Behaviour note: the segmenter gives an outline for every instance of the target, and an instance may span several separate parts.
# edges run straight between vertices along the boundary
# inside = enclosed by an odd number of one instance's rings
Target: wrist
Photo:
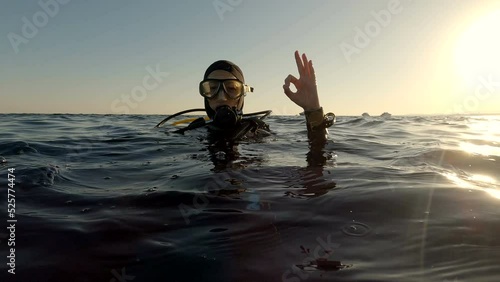
[[[322,107],[318,105],[318,106],[307,107],[303,107],[304,112],[310,112],[318,110],[322,108]]]
[[[305,110],[304,112],[306,119],[307,125],[312,128],[313,128],[317,127],[322,124],[324,120],[324,116],[323,109],[322,107],[318,107],[320,108],[309,110]]]

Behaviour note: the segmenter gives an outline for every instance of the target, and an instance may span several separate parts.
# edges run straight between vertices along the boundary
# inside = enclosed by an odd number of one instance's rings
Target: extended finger
[[[304,71],[305,69],[304,73],[308,75],[310,74],[309,63],[307,57],[305,53],[302,54],[302,59],[304,63]]]
[[[301,76],[305,74],[304,71],[304,66],[302,62],[298,51],[295,51],[295,57],[297,66],[299,73],[300,77]]]
[[[316,79],[315,72],[314,68],[312,64],[312,60],[310,61],[309,62],[309,68],[311,72],[311,77],[314,83],[316,83]]]

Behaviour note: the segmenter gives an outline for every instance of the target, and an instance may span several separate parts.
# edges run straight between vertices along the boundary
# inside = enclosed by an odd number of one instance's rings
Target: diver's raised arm
[[[320,105],[317,89],[315,71],[311,61],[307,59],[307,57],[305,53],[300,56],[298,51],[295,51],[295,59],[300,77],[298,79],[290,73],[286,78],[283,86],[284,92],[294,103],[303,108],[305,113],[309,139],[312,144],[325,144],[327,131],[325,127],[330,126],[325,123],[325,119],[322,107]],[[293,83],[297,90],[294,92],[290,90],[290,83]]]

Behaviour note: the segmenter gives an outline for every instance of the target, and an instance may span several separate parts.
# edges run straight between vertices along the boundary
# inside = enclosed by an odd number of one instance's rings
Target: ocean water
[[[8,226],[8,193],[15,194],[15,275],[8,272],[12,229],[0,228],[0,281],[364,281],[500,281],[500,116],[436,116],[338,117],[335,125],[330,128],[329,142],[321,152],[309,152],[304,117],[271,116],[266,120],[273,131],[272,136],[256,140],[245,140],[224,150],[210,147],[204,129],[187,132],[183,135],[172,133],[172,126],[153,128],[164,116],[66,115],[3,114],[0,121],[0,197],[2,226]],[[14,192],[8,192],[8,168],[14,168]]]

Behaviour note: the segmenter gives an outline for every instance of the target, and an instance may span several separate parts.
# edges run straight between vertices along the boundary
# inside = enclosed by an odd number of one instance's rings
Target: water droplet
[[[342,232],[347,235],[351,236],[360,237],[367,235],[371,230],[371,228],[367,225],[363,223],[359,222],[354,222],[346,225],[341,228]]]

